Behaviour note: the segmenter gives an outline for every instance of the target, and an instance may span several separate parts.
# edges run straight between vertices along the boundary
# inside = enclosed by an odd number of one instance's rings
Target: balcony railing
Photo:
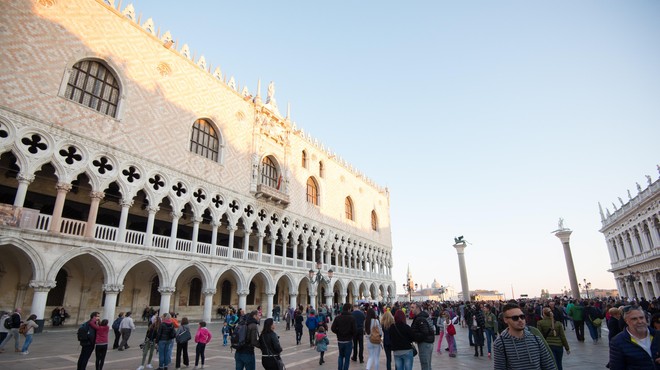
[[[231,255],[227,246],[209,244],[197,241],[195,250],[193,250],[193,242],[189,240],[176,238],[174,242],[174,249],[179,252],[217,257],[225,259],[244,260],[266,265],[271,265],[271,255],[267,253],[261,253],[261,260],[259,252],[247,251],[247,256],[242,248],[232,248]],[[61,218],[60,234],[77,237],[84,237],[87,225],[85,221]],[[276,255],[272,259],[274,265],[301,270],[305,272],[315,268],[315,263],[311,261],[300,260]],[[95,224],[94,239],[118,243],[119,231],[117,227]],[[371,278],[377,278],[386,279],[391,277],[387,275],[375,272],[364,271],[343,266],[330,266],[338,273]],[[123,238],[123,244],[138,246],[144,246],[147,233],[126,229]],[[171,237],[162,235],[152,235],[150,248],[169,249]],[[39,214],[33,229],[45,232],[49,230],[52,219],[51,215]],[[648,251],[654,254],[658,251]],[[630,258],[626,262],[632,262]]]

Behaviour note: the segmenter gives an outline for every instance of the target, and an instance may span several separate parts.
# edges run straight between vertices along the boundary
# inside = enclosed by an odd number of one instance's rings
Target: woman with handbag
[[[395,311],[394,319],[395,323],[388,330],[390,338],[391,346],[394,356],[396,370],[412,370],[414,353],[413,352],[414,347],[412,343],[414,339],[413,333],[411,327],[407,324],[405,314],[401,309]]]
[[[368,358],[366,368],[368,370],[378,370],[379,366],[379,358],[382,340],[382,329],[379,321],[373,308],[368,308],[365,323],[365,328],[367,339]]]
[[[282,348],[279,341],[279,336],[274,332],[275,326],[272,318],[269,318],[265,321],[263,329],[259,337],[259,344],[262,354],[262,366],[267,370],[279,370],[283,369],[283,363],[280,356]]]
[[[189,327],[189,319],[186,317],[182,317],[181,324],[177,330],[176,337],[176,353],[175,368],[177,369],[181,368],[181,359],[183,356],[183,363],[185,367],[189,367],[188,343],[192,338]]]

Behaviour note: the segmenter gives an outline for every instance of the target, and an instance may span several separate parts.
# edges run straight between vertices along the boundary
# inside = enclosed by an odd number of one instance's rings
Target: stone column
[[[290,293],[289,296],[289,305],[295,309],[297,308],[297,293]]]
[[[332,309],[332,304],[333,304],[332,300],[334,296],[334,292],[331,291],[330,293],[325,295],[325,305],[331,309]]]
[[[286,257],[288,246],[289,238],[284,237],[282,242],[283,244],[283,252],[282,265],[285,266],[286,266],[286,261],[287,255]],[[295,259],[293,260],[295,261]],[[295,262],[294,263],[295,266]]]
[[[123,290],[124,286],[120,284],[104,284],[103,289],[105,293],[105,299],[103,313],[103,318],[108,320],[111,324],[113,322],[115,315],[115,310],[119,293]]]
[[[59,183],[56,185],[57,193],[56,198],[50,225],[49,232],[54,233],[59,233],[61,224],[61,216],[63,209],[67,193],[72,189],[72,185],[69,183]]]
[[[155,214],[159,211],[159,207],[155,206],[148,206],[148,217],[144,245],[148,247],[152,246],[153,242],[153,229],[155,217]]]
[[[35,176],[33,175],[26,175],[22,173],[19,173],[16,178],[18,181],[18,186],[15,197],[14,203],[13,205],[17,207],[23,207],[29,184],[34,180]]]
[[[647,279],[649,278],[647,274],[645,273],[640,275],[640,282],[642,286],[642,288],[644,295],[645,298],[650,301],[653,296],[649,291],[648,288],[648,284]]]
[[[125,238],[127,222],[130,207],[134,204],[132,199],[122,199],[120,202],[121,207],[121,211],[119,224],[117,237],[116,242],[119,243],[125,243]]]
[[[193,216],[193,227],[192,242],[191,251],[194,253],[199,253],[197,250],[198,238],[199,230],[199,226],[202,221],[202,217],[197,216]]]
[[[158,288],[158,290],[161,294],[160,310],[160,314],[167,313],[171,312],[170,311],[170,303],[172,294],[176,291],[176,287],[166,287],[162,286]]]
[[[246,312],[247,314],[246,301],[247,296],[249,293],[249,291],[240,291],[238,292],[239,300],[238,308],[243,308]]]
[[[570,241],[570,236],[572,232],[570,229],[559,229],[554,235],[560,239],[562,243],[564,251],[566,265],[567,267],[572,294],[574,299],[580,299],[580,292],[578,284],[569,241]]]
[[[248,258],[249,244],[249,239],[251,232],[251,230],[246,227],[245,229],[244,227],[243,247],[243,260],[247,260]]]
[[[174,211],[170,213],[170,214],[172,218],[171,228],[171,232],[169,240],[168,249],[171,250],[176,250],[176,242],[178,227],[178,222],[182,215],[182,212],[176,212]]]
[[[297,267],[297,262],[298,248],[299,240],[296,236],[292,241],[293,245],[293,266],[294,268]]]
[[[307,261],[307,247],[306,243],[297,243],[300,244],[303,248],[303,252],[302,259],[303,261]]]
[[[277,236],[275,235],[270,237],[270,263],[274,265],[275,259],[274,260],[275,255],[276,245]],[[284,247],[284,252],[285,254],[286,250]]]
[[[470,298],[467,273],[466,269],[464,253],[464,249],[466,248],[466,242],[461,242],[453,245],[457,252],[459,263],[459,267],[461,279],[462,290],[463,296],[463,300],[467,302]]]
[[[619,293],[619,296],[624,296],[624,292],[623,287],[624,287],[622,279],[616,278],[615,277],[615,282],[617,286],[617,289]]]
[[[265,233],[261,231],[259,231],[257,232],[258,242],[258,263],[260,264],[262,263],[263,249],[263,243],[265,235]]]
[[[651,276],[650,280],[652,284],[653,289],[653,293],[652,296],[657,297],[660,295],[660,290],[658,284],[658,283],[655,278],[656,272],[657,271],[651,271]]]
[[[212,230],[211,243],[212,249],[211,254],[212,256],[216,256],[219,254],[216,252],[217,248],[217,232],[220,224],[221,223],[214,220],[212,221],[211,222]]]
[[[106,193],[102,192],[90,192],[90,196],[91,200],[89,212],[86,227],[85,233],[85,237],[91,238],[95,238],[95,231],[97,215],[100,202],[104,197]]]
[[[44,317],[48,292],[57,285],[55,281],[44,281],[30,280],[29,285],[34,291],[33,300],[32,298],[31,314],[37,315],[37,323],[40,319],[42,323],[44,321]]]
[[[235,232],[237,229],[237,227],[233,225],[227,225],[227,230],[229,231],[228,244],[228,258],[233,259],[233,254],[234,238]]]
[[[347,303],[346,300],[347,295],[346,292],[340,292],[339,297],[340,301],[340,305]]]
[[[267,314],[266,318],[273,318],[272,309],[273,311],[274,304],[273,300],[274,294],[274,292],[270,291],[268,292],[266,292],[267,300],[266,308],[267,310]]]
[[[210,325],[212,316],[213,308],[213,296],[217,291],[214,289],[205,289],[201,292],[204,296],[203,321]]]

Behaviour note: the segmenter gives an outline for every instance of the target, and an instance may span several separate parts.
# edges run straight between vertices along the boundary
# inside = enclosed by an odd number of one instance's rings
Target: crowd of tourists
[[[251,370],[256,369],[258,348],[262,367],[267,370],[281,370],[284,366],[281,354],[283,350],[276,328],[277,323],[284,319],[284,331],[292,331],[297,346],[307,343],[319,353],[319,366],[325,363],[325,354],[333,343],[338,349],[337,370],[348,370],[352,362],[366,363],[366,370],[379,370],[380,355],[384,353],[386,370],[411,370],[416,356],[423,370],[430,370],[434,352],[448,355],[450,361],[460,350],[456,344],[457,327],[461,328],[460,335],[466,335],[470,350],[476,358],[485,358],[484,366],[498,370],[511,369],[562,370],[563,353],[572,353],[566,335],[574,335],[578,342],[586,342],[585,325],[592,344],[599,345],[602,340],[601,328],[606,327],[609,345],[609,363],[603,365],[611,369],[660,369],[660,322],[660,305],[657,300],[597,299],[572,300],[567,297],[556,297],[551,299],[486,302],[445,302],[429,301],[392,304],[364,303],[314,307],[310,305],[284,308],[274,306],[271,317],[263,320],[261,307],[248,313],[241,309],[227,308],[222,310],[222,346],[231,345],[237,370]],[[145,337],[138,341],[142,356],[136,370],[161,369],[189,367],[192,362],[188,352],[189,341],[195,342],[194,369],[205,368],[205,348],[214,336],[203,321],[198,322],[193,334],[188,317],[177,318],[174,313],[162,313],[145,309],[143,316],[148,325]],[[131,312],[120,312],[112,324],[94,311],[77,332],[81,348],[76,369],[85,369],[94,353],[96,370],[102,370],[110,342],[114,350],[121,351],[131,348],[129,342],[135,327]],[[36,314],[22,320],[20,308],[0,316],[0,353],[13,339],[15,351],[27,355],[37,325]],[[20,347],[20,335],[26,337]],[[302,339],[305,329],[309,339]]]

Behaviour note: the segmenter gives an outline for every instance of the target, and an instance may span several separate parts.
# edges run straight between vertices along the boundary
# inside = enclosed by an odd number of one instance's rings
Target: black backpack
[[[94,343],[94,336],[95,336],[91,327],[88,322],[85,322],[78,328],[77,333],[77,338],[80,343],[81,346],[85,346],[90,345]]]
[[[5,329],[10,330],[12,329],[12,323],[13,321],[12,316],[7,316],[7,318],[5,319],[3,324]]]
[[[247,321],[245,318],[241,318],[235,327],[231,335],[231,348],[237,350],[241,350],[247,347],[246,340],[247,342]]]

